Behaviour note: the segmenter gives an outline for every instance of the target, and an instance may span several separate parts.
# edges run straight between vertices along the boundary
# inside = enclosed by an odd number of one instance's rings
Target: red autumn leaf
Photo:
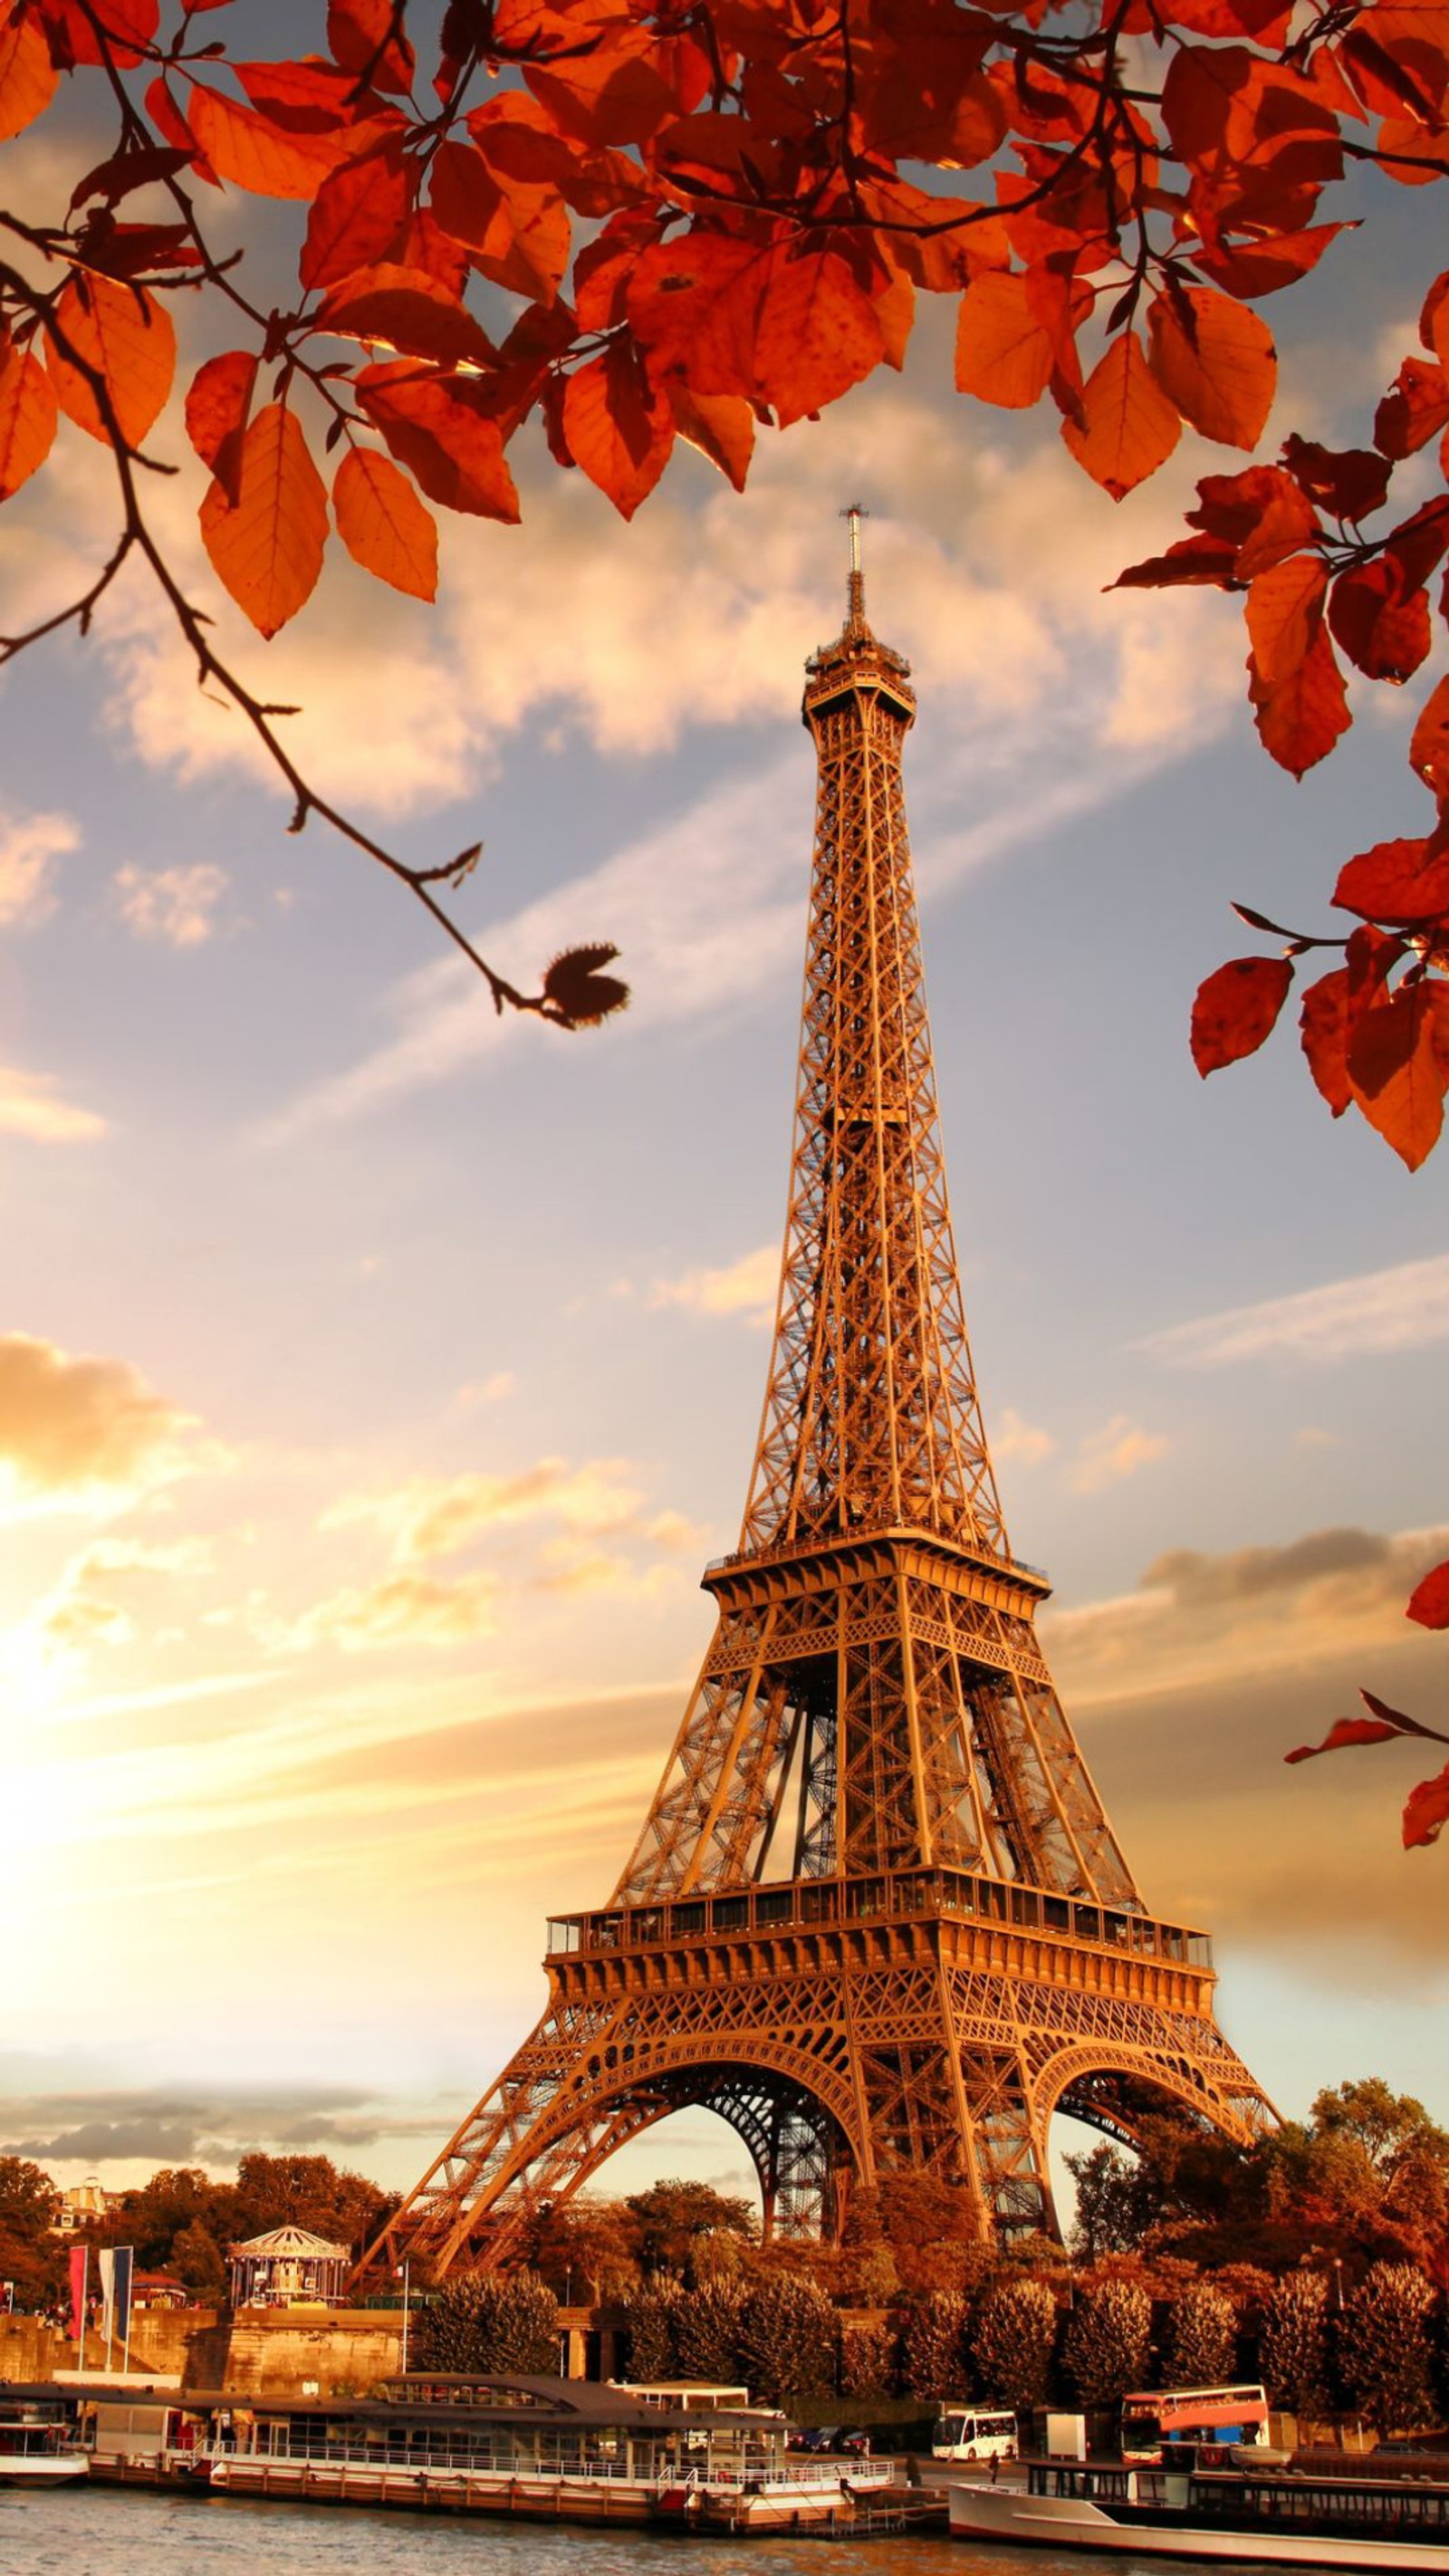
[[[1401,983],[1385,1000],[1365,1012],[1351,1038],[1348,1051],[1348,1070],[1358,1108],[1412,1172],[1419,1168],[1437,1141],[1443,1124],[1443,1099],[1449,1068],[1440,1051],[1440,1020],[1426,986]]]
[[[636,352],[625,339],[615,338],[604,353],[569,376],[563,396],[562,419],[564,438],[576,463],[628,521],[654,486],[666,466],[675,435],[674,419],[666,398],[651,389]]]
[[[1449,1628],[1449,1560],[1445,1560],[1424,1576],[1416,1587],[1407,1606],[1406,1615],[1427,1628],[1438,1630]]]
[[[1251,582],[1305,548],[1320,544],[1323,534],[1315,509],[1295,482],[1273,468],[1273,489],[1238,548],[1235,570],[1238,581]]]
[[[1391,1722],[1369,1718],[1349,1718],[1336,1721],[1322,1744],[1300,1746],[1284,1756],[1285,1763],[1292,1765],[1337,1749],[1362,1746],[1402,1738],[1403,1728]]]
[[[1330,630],[1351,661],[1370,678],[1400,683],[1410,677],[1428,655],[1431,639],[1428,598],[1422,586],[1404,593],[1398,570],[1391,560],[1383,558],[1376,562],[1357,566],[1340,574],[1334,584],[1329,609]]]
[[[1258,316],[1210,289],[1191,289],[1180,299],[1163,295],[1155,298],[1148,312],[1149,362],[1160,385],[1184,417],[1205,436],[1222,443],[1248,449],[1255,445],[1267,420],[1276,387],[1276,359],[1272,337]]]
[[[155,39],[159,22],[159,0],[104,0],[104,7],[93,9],[79,4],[79,0],[45,0],[44,15],[48,24],[56,59],[67,64],[104,65],[108,53],[119,69],[132,68],[141,58],[141,51]]]
[[[1250,696],[1261,741],[1278,764],[1298,777],[1326,756],[1350,723],[1345,684],[1325,628],[1320,626],[1305,657],[1274,681],[1250,671]]]
[[[1288,958],[1247,957],[1227,962],[1204,981],[1195,998],[1191,1023],[1191,1053],[1199,1074],[1205,1076],[1256,1051],[1272,1031],[1291,986],[1294,966]]]
[[[1333,897],[1335,904],[1367,920],[1412,923],[1436,919],[1449,910],[1449,848],[1433,848],[1427,840],[1401,839],[1379,844],[1349,860],[1339,874]]]
[[[654,47],[647,29],[626,26],[618,36],[607,27],[590,48],[547,64],[524,62],[523,69],[528,88],[548,111],[561,132],[587,144],[626,145],[645,143],[679,112],[675,92],[650,57]]]
[[[320,573],[329,523],[325,490],[294,412],[275,402],[253,417],[241,441],[235,503],[218,480],[211,484],[201,504],[200,525],[208,555],[224,586],[263,636],[270,638],[307,601]]]
[[[349,449],[339,466],[332,490],[337,531],[356,562],[402,592],[430,601],[437,595],[437,527],[406,476],[387,458],[367,449]]]
[[[335,62],[355,78],[365,73],[373,87],[387,91],[407,92],[411,88],[415,65],[413,49],[404,32],[395,30],[393,0],[328,0],[327,41]]]
[[[458,512],[516,523],[519,516],[518,496],[504,455],[500,425],[481,409],[478,388],[472,382],[420,373],[405,362],[362,370],[355,382],[358,404],[380,430],[392,454],[405,465],[428,498]]]
[[[13,14],[0,32],[0,143],[12,138],[41,116],[50,105],[59,78],[36,16]]]
[[[1034,405],[1048,386],[1056,356],[1051,334],[1030,298],[1025,274],[991,270],[972,280],[966,289],[959,308],[955,364],[956,388],[1003,408],[1026,408]]]
[[[1195,249],[1192,264],[1215,285],[1238,299],[1255,299],[1280,290],[1311,272],[1336,236],[1347,227],[1341,222],[1330,222],[1293,233],[1287,233],[1223,247]]]
[[[185,423],[192,445],[205,463],[218,471],[218,459],[226,442],[246,427],[260,362],[252,351],[224,352],[200,366],[185,399]]]
[[[1344,1114],[1354,1099],[1347,1068],[1347,1049],[1350,1030],[1348,970],[1344,968],[1330,972],[1305,990],[1300,1013],[1301,1043],[1313,1081],[1336,1119]]]
[[[1172,452],[1180,437],[1180,418],[1148,369],[1138,333],[1128,328],[1112,342],[1083,387],[1081,424],[1066,416],[1062,423],[1062,438],[1086,471],[1117,501],[1159,467]]]
[[[44,462],[55,437],[58,415],[55,390],[46,372],[31,353],[0,339],[0,502],[11,497]]]
[[[311,208],[299,265],[300,280],[308,289],[326,286],[371,265],[393,250],[410,219],[414,183],[413,166],[405,163],[398,140],[390,137],[374,151],[340,165],[323,180]]]
[[[750,404],[741,397],[726,395],[713,396],[696,394],[678,378],[671,378],[666,388],[678,435],[717,465],[737,491],[743,491],[755,442],[755,415]]]
[[[1272,685],[1288,677],[1302,665],[1320,635],[1328,576],[1326,567],[1317,555],[1294,555],[1262,571],[1251,581],[1244,610],[1255,670],[1264,683]]]
[[[880,319],[843,258],[833,251],[810,251],[774,263],[761,297],[754,355],[755,386],[760,398],[771,406],[781,427],[818,410],[870,374],[885,352]]]
[[[1388,460],[1371,450],[1333,451],[1292,433],[1281,450],[1285,465],[1310,501],[1340,519],[1356,526],[1381,506],[1387,495],[1391,470]]]
[[[603,943],[566,950],[553,960],[543,978],[543,993],[561,1024],[571,1028],[592,1026],[611,1013],[625,1007],[629,999],[629,986],[601,971],[619,955],[615,946]]]
[[[129,447],[138,447],[164,407],[174,377],[176,337],[168,312],[149,291],[93,274],[72,279],[63,289],[56,305],[54,330],[47,333],[47,364],[61,408],[83,429],[103,443],[111,437],[90,382],[59,346],[60,334],[74,353],[103,378],[121,432]]]
[[[1441,803],[1449,797],[1449,678],[1439,681],[1420,713],[1411,739],[1410,762],[1418,776]]]
[[[571,249],[571,225],[567,205],[555,184],[535,184],[499,172],[477,147],[446,141],[434,156],[431,168],[431,212],[444,232],[469,246],[475,264],[490,281],[514,292],[553,301],[566,271]]]
[[[1164,587],[1202,584],[1227,588],[1238,587],[1235,575],[1237,548],[1233,543],[1204,532],[1177,542],[1162,556],[1151,558],[1124,570],[1111,587]]]
[[[678,374],[696,391],[750,396],[754,389],[754,347],[760,294],[770,255],[752,242],[696,231],[678,240],[646,249],[638,259],[627,297],[628,320],[637,338],[649,353],[651,374],[658,383]]]
[[[381,263],[342,280],[318,309],[317,328],[367,343],[387,345],[405,355],[433,359],[446,366],[465,361],[483,369],[491,364],[496,353],[479,323],[439,283],[424,272]]]
[[[196,82],[188,103],[188,122],[215,173],[257,195],[302,201],[312,201],[323,179],[342,160],[358,150],[366,136],[360,128],[350,133],[334,123],[319,131],[285,129],[254,108]]]
[[[1449,1762],[1444,1769],[1432,1778],[1417,1785],[1410,1795],[1403,1810],[1402,1827],[1403,1846],[1407,1849],[1430,1846],[1436,1841],[1445,1822],[1449,1820]]]
[[[1387,458],[1399,461],[1423,446],[1449,421],[1449,383],[1441,366],[1411,356],[1404,361],[1393,386],[1377,407],[1374,429],[1374,443]]]

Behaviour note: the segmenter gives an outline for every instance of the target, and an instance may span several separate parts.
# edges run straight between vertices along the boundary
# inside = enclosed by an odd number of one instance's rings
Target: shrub
[[[1422,2425],[1432,2416],[1429,2316],[1434,2295],[1425,2277],[1410,2264],[1375,2264],[1349,2298],[1338,2320],[1337,2357],[1344,2383],[1356,2407],[1371,2418],[1382,2432]]]
[[[556,2373],[558,2365],[559,2309],[553,2293],[537,2275],[524,2269],[509,2276],[470,2276],[447,2282],[417,2317],[412,2342],[413,2367],[466,2374],[495,2371],[530,2375]]]
[[[923,2399],[942,2399],[959,2391],[965,2374],[964,2333],[967,2315],[966,2301],[957,2293],[937,2291],[913,2307],[907,2316],[903,2336],[903,2375],[908,2393]]]
[[[1113,2407],[1127,2390],[1141,2386],[1146,2373],[1151,2322],[1151,2303],[1145,2291],[1133,2283],[1110,2279],[1080,2293],[1064,2337],[1063,2359],[1084,2407]]]
[[[1192,2282],[1172,2304],[1169,2311],[1165,2376],[1169,2384],[1193,2386],[1231,2379],[1236,2355],[1237,2317],[1231,2301],[1209,2279]]]
[[[1327,2282],[1322,2274],[1298,2271],[1286,2274],[1273,2284],[1262,2305],[1259,2346],[1261,2373],[1271,2402],[1302,2417],[1312,2417],[1326,2410],[1328,2403],[1328,2335]]]
[[[1047,2393],[1058,2326],[1058,2304],[1046,2283],[1029,2277],[1001,2282],[985,2294],[965,2339],[982,2394],[1019,2409],[1041,2405]]]
[[[774,2405],[789,2396],[810,2397],[828,2393],[832,2383],[836,2341],[834,2308],[823,2292],[807,2280],[780,2275],[762,2282],[747,2299],[741,2319],[740,2356],[752,2396]]]

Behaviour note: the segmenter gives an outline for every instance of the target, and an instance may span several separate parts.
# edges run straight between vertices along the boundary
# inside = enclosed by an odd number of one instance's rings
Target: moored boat
[[[30,2400],[0,2400],[0,2485],[52,2486],[87,2477],[89,2457],[62,2405]]]
[[[953,2481],[949,2490],[950,2530],[956,2537],[1050,2548],[1349,2570],[1418,2570],[1421,2576],[1449,2576],[1449,2484],[1314,2476],[1292,2471],[1146,2470],[1121,2464],[1033,2461],[1025,2489]]]

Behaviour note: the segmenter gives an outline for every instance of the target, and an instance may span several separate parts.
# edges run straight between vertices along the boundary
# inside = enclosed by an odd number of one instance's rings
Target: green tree
[[[692,2277],[701,2264],[709,2271],[709,2241],[725,2235],[740,2243],[753,2243],[758,2232],[754,2209],[747,2199],[721,2194],[707,2184],[669,2177],[627,2198],[625,2205],[639,2229],[639,2259],[646,2273],[667,2272],[683,2278]]]
[[[827,2394],[833,2379],[836,2349],[835,2311],[828,2297],[812,2281],[779,2273],[760,2282],[748,2298],[742,2315],[740,2349],[745,2379],[754,2397],[770,2405],[789,2399]]]
[[[678,2376],[676,2321],[682,2297],[682,2285],[673,2275],[659,2274],[649,2276],[624,2302],[624,2317],[629,2336],[629,2376],[632,2381],[646,2384]]]
[[[742,2284],[722,2276],[687,2289],[676,2304],[673,2321],[675,2357],[680,2377],[716,2385],[737,2383],[742,2375],[740,2344],[745,2295]]]
[[[417,2316],[410,2357],[414,2368],[461,2374],[553,2375],[558,2367],[560,2320],[557,2302],[547,2284],[526,2268],[507,2276],[467,2276],[446,2282]]]
[[[1261,2373],[1272,2403],[1309,2419],[1327,2410],[1329,2373],[1327,2283],[1322,2273],[1295,2270],[1276,2281],[1262,2302],[1259,2344]]]
[[[229,2275],[224,2249],[198,2219],[176,2232],[165,2265],[198,2300],[219,2305],[226,2297],[229,2285]]]
[[[1165,2374],[1168,2384],[1191,2386],[1232,2378],[1237,2342],[1237,2314],[1229,2298],[1210,2280],[1202,2279],[1188,2285],[1169,2307]]]
[[[1084,2406],[1091,2408],[1113,2407],[1126,2391],[1142,2386],[1146,2375],[1152,2311],[1148,2293],[1133,2282],[1106,2280],[1083,2290],[1078,2296],[1064,2336],[1063,2361]]]
[[[1350,2295],[1337,2322],[1336,2348],[1339,2371],[1353,2404],[1385,2433],[1422,2426],[1432,2415],[1432,2353],[1429,2322],[1435,2294],[1421,2272],[1406,2264],[1375,2264]]]
[[[902,2338],[902,2375],[910,2394],[926,2400],[939,2400],[960,2391],[966,2371],[964,2340],[968,2312],[966,2299],[957,2292],[937,2292],[914,2304],[907,2313]]]
[[[967,2347],[973,2361],[976,2380],[982,2394],[1019,2410],[1041,2405],[1047,2393],[1059,2326],[1059,2305],[1047,2283],[1033,2277],[999,2280],[983,2296],[967,2334]]]

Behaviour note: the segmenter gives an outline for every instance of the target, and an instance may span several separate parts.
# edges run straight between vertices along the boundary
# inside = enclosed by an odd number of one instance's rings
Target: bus
[[[1213,2453],[1225,2456],[1233,2447],[1266,2445],[1268,2437],[1268,2403],[1264,2386],[1255,2383],[1217,2385],[1128,2393],[1121,2402],[1120,2453],[1126,2462],[1161,2463],[1178,2444],[1194,2444],[1203,2465],[1213,2465]]]
[[[1014,2411],[974,2406],[968,2401],[946,2401],[942,2403],[933,2432],[932,2457],[945,2460],[1016,2459],[1018,2447],[1017,2419]]]

